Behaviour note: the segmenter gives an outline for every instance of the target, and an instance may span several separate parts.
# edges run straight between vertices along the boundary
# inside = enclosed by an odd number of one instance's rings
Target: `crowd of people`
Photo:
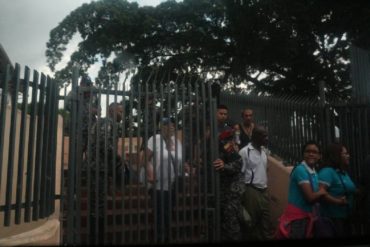
[[[350,220],[355,196],[359,192],[348,173],[349,163],[349,154],[347,148],[342,143],[330,143],[322,153],[320,145],[314,141],[309,141],[302,146],[302,162],[294,166],[290,176],[288,195],[288,203],[283,213],[279,218],[279,224],[275,227],[270,220],[270,200],[267,186],[268,182],[267,172],[268,166],[266,149],[268,142],[268,135],[265,128],[254,123],[252,109],[243,109],[242,114],[243,122],[232,127],[228,126],[227,122],[228,108],[224,105],[219,105],[217,115],[219,138],[223,144],[220,150],[220,154],[233,152],[234,156],[232,160],[221,157],[214,162],[215,169],[220,172],[220,182],[226,203],[223,205],[221,197],[221,211],[222,241],[229,241],[321,238],[336,238],[351,237],[352,232]],[[239,188],[233,200],[226,199],[233,193],[234,184],[239,184]],[[231,137],[227,144],[222,140],[226,132],[232,132]],[[249,224],[246,224],[243,213],[245,209],[249,215]],[[234,166],[233,174],[223,167]],[[234,151],[227,150],[225,146],[232,147]]]
[[[224,105],[219,105],[216,112],[218,139],[219,157],[209,164],[219,175],[221,226],[221,241],[267,240],[278,239],[305,239],[319,236],[317,218],[324,217],[332,223],[330,237],[350,236],[351,232],[349,221],[354,196],[357,191],[356,186],[348,174],[349,156],[347,148],[339,143],[329,144],[323,153],[319,144],[314,141],[307,142],[302,149],[302,162],[296,165],[290,175],[288,198],[288,204],[280,218],[278,226],[274,226],[271,221],[267,171],[268,167],[268,133],[266,128],[253,122],[253,109],[247,108],[241,111],[242,122],[234,125],[228,124],[228,108]],[[172,190],[174,181],[192,171],[184,155],[182,143],[176,136],[174,119],[167,117],[159,119],[159,132],[143,142],[142,150],[144,154],[139,162],[145,169],[145,180],[151,185],[150,196],[154,198],[157,218],[156,223],[160,242],[168,242],[169,212],[177,192]],[[117,144],[120,131],[116,124],[122,120],[124,110],[121,104],[113,103],[109,106],[108,115],[104,118],[97,118],[96,96],[86,93],[82,110],[84,114],[82,132],[84,140],[90,132],[90,148],[87,152],[87,141],[83,142],[84,159],[89,160],[92,181],[91,192],[91,207],[92,237],[96,238],[96,229],[101,234],[98,239],[103,239],[104,227],[103,205],[104,207],[105,164],[112,164],[111,160],[115,160],[114,165],[107,171],[110,177],[114,172],[119,173],[116,167],[122,167],[122,161],[114,148]],[[96,138],[97,134],[104,138]],[[87,83],[84,79],[82,86]]]

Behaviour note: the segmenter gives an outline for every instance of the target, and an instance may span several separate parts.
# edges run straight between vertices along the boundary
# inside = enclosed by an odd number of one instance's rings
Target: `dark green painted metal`
[[[75,206],[76,208],[75,199],[75,181],[76,171],[75,173],[76,165],[76,148],[77,150],[76,144],[76,140],[77,134],[76,130],[77,112],[77,99],[78,95],[77,94],[78,72],[78,68],[74,68],[72,72],[72,91],[77,93],[72,94],[70,128],[69,149],[68,172],[68,191],[67,197],[68,203],[67,228],[67,244],[73,244],[75,241],[75,213],[76,215]]]
[[[51,150],[49,154],[49,161],[51,166],[50,175],[50,186],[48,192],[47,201],[48,199],[47,208],[47,215],[50,215],[55,212],[55,208],[56,192],[56,165],[57,149],[58,127],[58,97],[59,91],[58,93],[58,88],[54,80],[52,80],[52,105],[51,109],[52,115],[51,132],[50,137],[51,146]],[[62,168],[64,163],[61,163]]]
[[[1,100],[0,105],[1,103],[1,109],[6,109],[7,105],[8,95],[8,84],[11,78],[11,72],[10,74],[11,66],[12,65],[7,65],[6,70],[6,72],[2,82],[2,91]],[[0,113],[0,164],[0,171],[3,171],[3,164],[2,159],[3,161],[4,145],[4,141],[6,117],[6,110],[2,110]],[[2,180],[2,176],[0,176],[0,189],[1,191]]]
[[[7,179],[6,186],[5,210],[4,211],[4,225],[9,227],[10,223],[11,211],[12,198],[13,182],[14,162],[16,133],[17,119],[17,99],[19,87],[20,79],[20,65],[16,64],[15,68],[14,81],[14,85],[12,99],[11,115],[10,130],[9,142],[8,157]]]
[[[37,95],[38,89],[39,75],[37,71],[34,71],[33,75],[32,92],[32,98],[30,112],[30,123],[28,141],[27,169],[26,188],[26,196],[25,194],[26,199],[25,216],[24,218],[25,222],[29,222],[31,220],[32,188],[32,179],[34,172],[34,166],[35,162],[34,157],[35,144],[34,140],[36,135],[36,125],[37,103]]]
[[[35,220],[39,219],[40,215],[39,208],[40,210],[40,196],[41,184],[42,176],[41,178],[42,160],[42,153],[44,144],[43,143],[43,133],[45,129],[44,126],[45,121],[44,118],[45,105],[39,102],[44,102],[45,98],[45,92],[46,78],[44,74],[41,74],[41,79],[38,110],[37,117],[37,125],[36,148],[35,167],[34,174],[33,197],[33,201],[34,205],[33,208],[32,219]]]
[[[51,105],[51,82],[50,77],[46,76],[46,96],[44,116],[44,120],[43,141],[42,155],[41,174],[40,181],[41,179],[40,188],[40,203],[39,218],[45,218],[47,214],[46,210],[47,204],[47,190],[50,185],[48,182],[50,179],[49,175],[50,165],[48,162],[48,154],[50,151],[50,132],[51,128],[50,127]]]
[[[28,98],[29,83],[30,71],[28,67],[25,68],[23,86],[22,84],[23,92],[22,103],[21,114],[20,137],[19,145],[18,172],[17,176],[16,199],[15,222],[15,223],[20,225],[21,221],[21,207],[23,191],[23,180],[24,162],[25,152],[23,152],[25,145],[25,141],[26,123],[27,119],[26,118]]]
[[[127,162],[130,168],[134,168],[138,165],[132,158],[134,154],[139,159],[139,154],[134,152],[133,140],[142,134],[143,142],[142,149],[146,149],[148,137],[157,135],[157,120],[166,116],[175,117],[175,131],[183,131],[183,158],[189,157],[189,163],[197,168],[196,174],[190,173],[186,180],[181,180],[180,185],[176,180],[174,184],[176,192],[176,202],[172,208],[177,211],[162,212],[162,216],[167,213],[174,221],[170,223],[170,231],[174,234],[169,237],[170,242],[196,242],[201,234],[203,239],[215,232],[215,228],[204,230],[203,218],[209,218],[214,221],[207,227],[216,226],[218,219],[215,207],[209,200],[215,200],[216,189],[210,188],[216,185],[217,179],[211,178],[217,173],[213,172],[208,175],[213,184],[207,185],[213,193],[208,193],[208,189],[203,183],[203,174],[207,172],[206,169],[192,162],[197,153],[191,145],[187,147],[184,142],[197,144],[198,140],[203,138],[206,129],[204,117],[213,119],[215,111],[206,110],[216,105],[211,95],[204,100],[200,94],[211,94],[198,82],[194,82],[188,76],[178,77],[173,81],[167,81],[167,74],[158,81],[157,74],[153,80],[149,80],[142,86],[137,86],[134,92],[132,83],[129,91],[118,92],[116,86],[114,90],[106,90],[103,97],[101,93],[98,98],[108,107],[111,102],[117,102],[117,95],[127,98],[121,102],[125,109],[124,118],[128,120],[121,123],[123,130],[121,137],[123,142],[121,150],[123,162]],[[139,188],[139,185],[145,187],[149,184],[145,176],[142,184],[135,180],[130,181],[129,187],[123,184],[118,186],[114,175],[108,186],[108,177],[106,172],[103,177],[96,176],[97,180],[104,179],[105,203],[105,225],[109,232],[109,237],[105,243],[123,244],[158,243],[164,241],[165,235],[159,236],[156,224],[155,208],[150,208],[146,203],[144,215],[140,208],[132,209],[136,199],[136,191],[128,188]],[[68,200],[67,208],[68,212],[67,219],[66,243],[72,244],[85,243],[83,238],[79,241],[79,217],[82,223],[83,211],[79,212],[78,189],[80,182],[76,177],[72,192],[74,200]],[[69,162],[68,169],[75,170],[75,176],[79,176],[78,167],[79,163],[76,159],[81,154],[75,146],[76,151],[75,158]],[[171,169],[185,177],[184,165],[180,171],[175,164],[170,170],[157,169],[159,173],[171,175]],[[156,205],[157,200],[164,200],[154,194],[154,198],[145,193],[145,199],[151,201],[152,205]],[[96,227],[95,237],[99,235],[97,225],[91,225],[88,218],[87,223],[81,231],[88,229],[88,234],[92,227]],[[127,199],[116,205],[119,199],[113,191],[120,190],[121,194]],[[154,150],[166,148],[163,142],[154,142]],[[74,123],[76,129],[74,133],[77,137],[79,113],[77,112]],[[210,147],[204,141],[198,148],[204,152]],[[146,172],[146,164],[149,158],[144,154],[143,171]],[[205,155],[204,165],[210,163],[211,156]],[[149,107],[149,102],[152,98],[156,102],[157,106]],[[157,167],[156,156],[164,152],[154,153],[154,167]],[[112,165],[110,161],[105,158],[105,166]],[[99,145],[100,134],[97,133],[96,141]],[[187,84],[179,87],[180,79]],[[105,144],[107,150],[107,136],[103,136]],[[116,137],[117,133],[113,125],[113,136]],[[73,212],[69,212],[70,203],[73,205]],[[78,143],[75,138],[71,136],[70,141]],[[212,149],[218,145],[210,142]],[[218,238],[218,234],[214,233],[213,240]],[[72,220],[68,220],[69,214],[73,215]],[[97,160],[101,154],[95,153]],[[213,137],[212,142],[216,142],[217,138]],[[179,158],[175,152],[175,161]],[[218,151],[213,151],[214,158]],[[163,186],[158,191],[164,191]],[[125,208],[131,208],[129,213]],[[112,195],[108,199],[108,192]],[[99,200],[97,193],[95,200]],[[207,204],[207,208],[200,208]],[[133,225],[137,223],[145,226]],[[140,100],[134,105],[136,99]],[[143,114],[143,119],[138,118]],[[170,193],[170,198],[175,195]],[[128,145],[128,151],[124,147]],[[73,155],[71,149],[69,155]],[[130,232],[126,229],[130,226]],[[176,143],[175,149],[179,148]],[[105,114],[108,115],[108,108]],[[67,179],[71,179],[70,174]],[[68,225],[68,221],[73,223]],[[98,131],[101,127],[97,126]],[[67,193],[68,197],[72,196]]]

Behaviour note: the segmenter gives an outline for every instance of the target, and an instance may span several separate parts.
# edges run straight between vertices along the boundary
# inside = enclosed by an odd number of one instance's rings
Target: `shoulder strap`
[[[339,170],[336,170],[337,176],[338,176],[343,187],[345,192],[345,195],[348,195],[347,187],[345,185],[342,177]]]
[[[165,138],[162,137],[166,145],[165,144],[166,148],[166,149],[170,156],[171,160],[173,164],[176,168],[175,169],[177,168],[177,162],[175,162],[175,160],[173,156],[171,151],[169,150],[167,140],[166,142]],[[175,140],[176,142],[176,139]]]
[[[348,199],[349,195],[346,185],[345,187],[345,185],[342,177],[339,170],[336,171],[338,177],[339,177],[341,183],[344,189],[345,195]],[[347,203],[346,205],[347,213],[350,214],[349,204]]]
[[[252,168],[250,168],[251,172],[252,172],[251,179],[249,184],[252,185],[253,184],[254,176],[254,172]],[[251,150],[248,146],[247,150],[247,154],[248,160],[250,156],[250,152]]]

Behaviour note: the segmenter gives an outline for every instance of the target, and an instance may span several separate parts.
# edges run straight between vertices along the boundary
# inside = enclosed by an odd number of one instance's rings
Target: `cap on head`
[[[80,83],[80,85],[84,84],[83,85],[91,86],[93,83],[90,77],[86,75],[82,76]]]
[[[171,117],[163,117],[160,122],[161,125],[167,125],[171,123],[174,123],[174,119]]]

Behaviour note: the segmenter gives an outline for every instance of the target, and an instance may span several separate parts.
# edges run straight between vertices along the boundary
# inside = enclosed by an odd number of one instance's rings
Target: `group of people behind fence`
[[[228,125],[228,108],[224,105],[219,105],[216,112],[219,156],[210,166],[219,174],[219,202],[221,215],[221,241],[267,240],[276,239],[300,239],[318,237],[336,237],[351,236],[350,216],[353,205],[353,199],[357,189],[348,173],[349,153],[344,145],[337,143],[328,145],[323,155],[319,144],[314,141],[307,142],[302,149],[302,162],[296,165],[290,175],[288,198],[288,204],[280,218],[277,226],[271,222],[267,169],[269,164],[268,159],[268,133],[266,128],[255,123],[253,119],[253,110],[249,108],[242,110],[241,116],[243,120],[240,124]],[[104,194],[107,190],[104,178],[106,171],[104,165],[114,160],[114,166],[107,171],[109,176],[115,173],[124,174],[123,170],[116,167],[123,167],[121,158],[115,149],[120,133],[119,123],[122,119],[124,109],[121,104],[113,103],[108,107],[108,115],[104,118],[97,118],[98,110],[96,97],[92,97],[91,91],[85,91],[83,108],[82,134],[85,141],[89,139],[90,147],[84,140],[82,149],[86,155],[84,160],[89,160],[92,184],[91,191],[91,214],[90,219],[92,227],[91,243],[95,243],[96,237],[104,239]],[[145,155],[139,161],[145,169],[145,182],[151,185],[150,193],[155,202],[157,232],[160,242],[168,242],[170,202],[176,198],[172,185],[175,181],[193,171],[185,160],[182,143],[176,136],[174,119],[162,118],[159,122],[159,132],[143,142],[142,151]],[[97,135],[104,137],[97,139]]]
[[[329,144],[323,152],[317,141],[309,141],[302,146],[302,161],[295,165],[289,177],[288,202],[276,225],[271,222],[270,211],[270,198],[268,190],[267,171],[269,163],[267,157],[269,152],[266,148],[268,143],[267,130],[253,122],[253,109],[244,109],[241,114],[243,122],[233,126],[227,124],[228,108],[224,105],[219,105],[217,111],[217,117],[220,147],[220,158],[214,161],[214,167],[220,173],[221,207],[221,241],[230,241],[293,239],[324,238],[335,238],[352,237],[351,215],[355,197],[359,192],[349,174],[349,153],[345,145],[336,142]]]
[[[268,183],[267,178],[267,158],[268,152],[266,148],[268,143],[268,137],[267,130],[263,127],[255,124],[253,120],[253,109],[244,109],[241,114],[243,122],[232,126],[227,124],[228,116],[228,108],[224,105],[219,105],[216,114],[219,139],[219,151],[220,157],[213,162],[214,168],[220,173],[220,188],[221,228],[221,241],[264,240],[272,239],[273,232],[271,223],[269,197],[267,187]]]

